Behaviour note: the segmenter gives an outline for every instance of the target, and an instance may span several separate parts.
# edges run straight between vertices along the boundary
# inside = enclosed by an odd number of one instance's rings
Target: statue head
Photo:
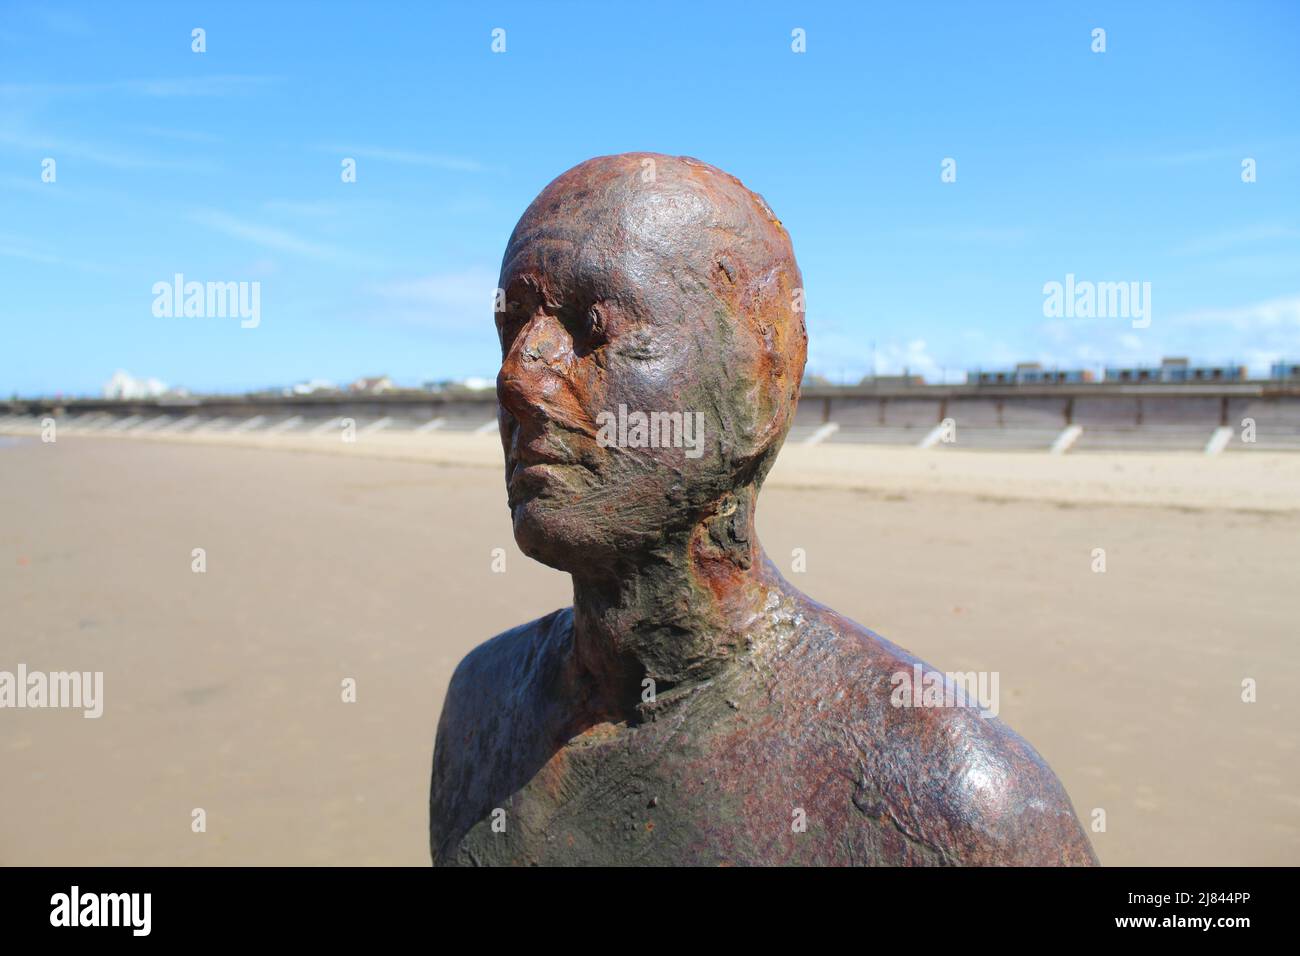
[[[792,423],[806,356],[802,281],[787,232],[762,198],[726,172],[691,158],[631,153],[590,159],[559,176],[528,206],[509,240],[501,270],[496,318],[503,358],[497,382],[508,497],[516,539],[524,554],[570,572],[643,559],[718,515],[751,522],[754,498]]]

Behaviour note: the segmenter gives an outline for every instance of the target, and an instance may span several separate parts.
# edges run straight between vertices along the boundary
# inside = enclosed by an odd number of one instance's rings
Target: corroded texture
[[[430,819],[431,853],[437,864],[1091,864],[1096,860],[1059,781],[1027,742],[971,707],[902,708],[891,705],[892,677],[918,663],[898,647],[803,596],[767,561],[752,530],[756,495],[792,421],[806,353],[800,277],[788,236],[767,205],[733,177],[698,161],[648,153],[589,160],[558,178],[529,206],[511,238],[501,272],[506,307],[496,315],[504,353],[498,388],[508,496],[516,538],[524,553],[573,575],[575,605],[500,635],[471,652],[452,677],[435,744]],[[600,414],[627,409],[703,415],[705,441],[697,458],[676,447],[605,447],[598,439]]]

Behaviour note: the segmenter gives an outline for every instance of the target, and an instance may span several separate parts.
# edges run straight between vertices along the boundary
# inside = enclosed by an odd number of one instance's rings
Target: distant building
[[[320,392],[333,392],[338,390],[336,383],[321,379],[314,379],[297,383],[282,390],[285,396],[309,395]]]
[[[103,394],[105,398],[122,400],[154,398],[168,394],[169,388],[157,378],[139,379],[122,370],[117,370],[103,388]]]
[[[362,394],[380,394],[394,390],[394,386],[390,377],[386,375],[359,378],[350,385],[350,392]]]
[[[496,385],[495,379],[476,377],[469,377],[459,380],[449,380],[427,381],[422,385],[424,389],[431,392],[460,391],[482,391],[495,389]]]
[[[1270,378],[1275,380],[1294,381],[1300,380],[1300,363],[1284,361],[1275,363],[1271,366],[1270,373]]]
[[[1108,368],[1104,371],[1106,382],[1177,384],[1211,382],[1229,382],[1246,381],[1247,369],[1243,366],[1191,366],[1185,357],[1166,357],[1158,368],[1142,367]]]
[[[885,387],[924,385],[924,379],[921,375],[902,374],[904,375],[868,376],[863,377],[858,384],[862,386],[870,387],[874,386]]]
[[[968,381],[980,385],[1028,385],[1051,384],[1078,384],[1094,381],[1094,376],[1090,370],[1072,370],[1044,369],[1039,362],[1018,363],[1012,371],[988,371],[976,370],[968,374]]]
[[[833,384],[829,379],[822,375],[818,374],[805,373],[801,387],[805,388],[814,387],[831,387]]]

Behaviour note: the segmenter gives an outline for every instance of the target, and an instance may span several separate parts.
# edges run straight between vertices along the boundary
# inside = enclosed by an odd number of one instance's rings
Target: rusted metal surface
[[[972,707],[896,707],[894,677],[918,663],[905,651],[799,593],[766,558],[752,530],[756,494],[793,420],[806,353],[800,275],[787,233],[763,200],[731,176],[696,160],[647,153],[591,159],[555,179],[525,212],[508,244],[501,273],[505,309],[496,315],[504,352],[498,387],[508,500],[517,542],[527,555],[573,575],[574,605],[499,635],[467,656],[452,678],[436,739],[431,789],[430,844],[436,864],[1092,864],[1096,859],[1059,781],[1027,742]],[[602,415],[620,408],[702,416],[704,439],[696,457],[679,448],[602,442]]]

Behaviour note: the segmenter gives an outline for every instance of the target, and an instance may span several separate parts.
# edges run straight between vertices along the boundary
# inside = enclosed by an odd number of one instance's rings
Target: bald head
[[[512,448],[524,459],[520,438],[550,430],[547,448],[563,443],[567,454],[587,457],[579,476],[584,483],[641,482],[636,494],[664,494],[689,513],[743,484],[759,485],[791,425],[806,355],[801,279],[787,233],[765,202],[733,176],[697,160],[642,152],[591,159],[558,176],[531,204],[512,233],[503,261],[501,279],[506,308],[498,316],[504,359],[498,382],[509,470]],[[607,455],[592,451],[601,415],[619,409],[702,416],[706,449],[694,462],[663,448],[621,448]],[[533,482],[533,490],[557,495],[557,482]],[[580,489],[569,481],[571,505]],[[523,487],[511,499],[525,500]]]
[[[505,265],[518,247],[543,239],[581,248],[594,262],[644,273],[670,267],[674,274],[714,289],[741,313],[759,308],[784,324],[801,325],[801,318],[791,312],[789,299],[780,293],[799,286],[799,273],[787,233],[762,197],[748,190],[736,177],[694,159],[645,153],[632,153],[591,159],[565,172],[544,189],[522,216],[507,247]],[[696,291],[683,281],[684,293]]]

